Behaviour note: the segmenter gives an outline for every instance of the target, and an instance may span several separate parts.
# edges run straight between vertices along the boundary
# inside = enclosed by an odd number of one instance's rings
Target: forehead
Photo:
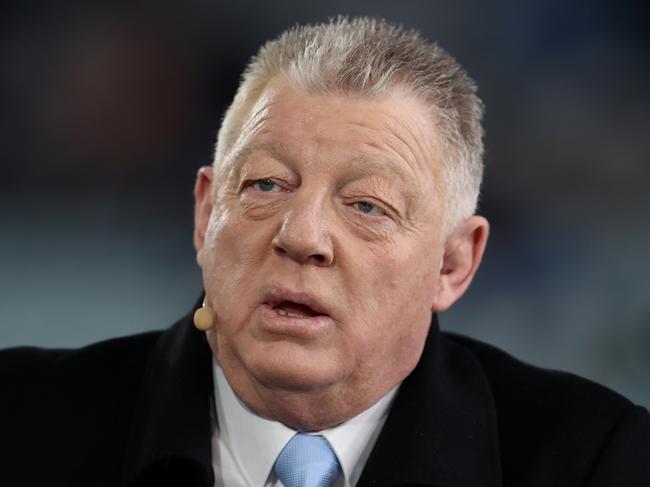
[[[395,90],[381,95],[369,96],[328,93],[315,94],[280,83],[273,83],[265,89],[250,109],[242,124],[237,141],[231,151],[231,162],[236,165],[253,153],[264,152],[275,158],[297,158],[303,164],[316,164],[320,168],[334,170],[337,163],[343,162],[348,170],[365,170],[423,182],[440,180],[440,155],[438,135],[430,114],[422,102],[406,92]]]

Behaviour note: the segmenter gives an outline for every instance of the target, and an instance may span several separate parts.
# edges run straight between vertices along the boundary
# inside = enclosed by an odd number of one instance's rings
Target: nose
[[[334,251],[329,228],[327,214],[321,202],[314,199],[307,201],[296,198],[284,213],[281,227],[272,242],[273,248],[278,255],[288,257],[301,264],[309,264],[321,267],[327,267],[332,265],[334,261]]]

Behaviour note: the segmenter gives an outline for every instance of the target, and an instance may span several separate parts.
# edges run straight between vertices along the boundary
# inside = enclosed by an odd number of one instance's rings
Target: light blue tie
[[[280,453],[274,465],[274,471],[285,487],[330,487],[339,474],[340,466],[337,458],[328,441],[323,436],[298,433],[293,436]]]

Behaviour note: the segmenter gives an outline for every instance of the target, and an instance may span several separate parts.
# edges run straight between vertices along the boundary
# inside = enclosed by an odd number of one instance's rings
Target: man
[[[293,29],[263,47],[251,62],[220,129],[214,163],[200,169],[197,179],[194,241],[206,291],[199,307],[167,331],[108,341],[75,351],[9,350],[2,355],[4,485],[224,485],[285,486],[312,485],[566,486],[650,485],[650,420],[648,412],[605,388],[570,375],[532,368],[485,344],[439,331],[435,313],[449,308],[467,289],[480,263],[488,234],[488,221],[474,214],[482,176],[481,107],[474,83],[448,54],[414,34],[380,21],[338,19],[327,24]]]

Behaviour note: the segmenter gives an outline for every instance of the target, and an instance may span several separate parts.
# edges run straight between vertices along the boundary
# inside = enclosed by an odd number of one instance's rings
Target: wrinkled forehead
[[[375,159],[381,161],[393,160],[398,165],[405,165],[404,170],[417,170],[421,175],[429,173],[438,180],[442,158],[440,148],[439,134],[425,105],[405,90],[394,89],[389,92],[376,95],[369,95],[310,91],[277,81],[266,86],[254,99],[250,99],[240,108],[242,112],[237,133],[222,162],[228,166],[241,160],[241,155],[261,146],[272,149],[274,145],[284,153],[306,149],[325,151],[334,159],[339,151],[354,149],[363,154],[372,154]]]

